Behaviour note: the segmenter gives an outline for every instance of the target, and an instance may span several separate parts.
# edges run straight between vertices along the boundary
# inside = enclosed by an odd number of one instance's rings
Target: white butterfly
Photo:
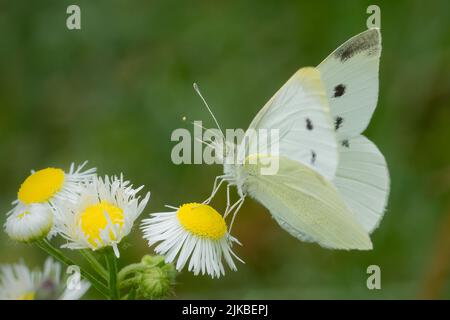
[[[227,207],[225,216],[234,211],[231,225],[246,196],[250,196],[265,206],[280,225],[297,239],[319,243],[323,248],[372,250],[372,245],[369,235],[378,225],[386,207],[389,190],[389,177],[385,159],[375,145],[361,134],[368,124],[376,106],[378,94],[378,73],[381,50],[381,37],[379,29],[373,28],[353,37],[339,47],[317,67],[302,68],[294,74],[256,115],[245,135],[246,142],[235,146],[224,143],[226,156],[230,151],[236,152],[243,161],[232,164],[224,164],[224,174],[216,178],[211,196],[204,203],[209,203],[223,182],[227,182]],[[254,139],[250,132],[258,129],[279,129],[280,135],[278,153],[262,152],[251,154],[248,150],[260,150],[260,139]],[[279,171],[273,175],[261,175],[262,161],[268,158],[279,160]],[[240,198],[236,203],[230,205],[230,186],[236,186]],[[255,164],[249,164],[249,159],[260,160]],[[216,149],[221,144],[210,142]]]

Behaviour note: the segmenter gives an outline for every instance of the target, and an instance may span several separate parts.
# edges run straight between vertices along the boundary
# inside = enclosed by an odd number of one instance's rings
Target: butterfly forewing
[[[279,155],[301,163],[315,170],[326,178],[330,179],[334,177],[337,165],[337,143],[324,89],[319,72],[316,68],[302,68],[294,74],[260,111],[252,122],[246,135],[252,130],[279,130],[279,147],[276,154],[273,149],[266,148],[265,141],[254,136],[250,136],[248,146],[245,151],[258,149],[257,154]],[[243,147],[239,151],[242,153]]]
[[[331,112],[333,119],[334,128],[337,134],[338,140],[343,140],[354,137],[364,131],[367,126],[376,107],[378,96],[378,77],[379,63],[381,52],[381,35],[379,29],[374,28],[368,30],[353,37],[344,43],[325,59],[318,67],[325,86]]]

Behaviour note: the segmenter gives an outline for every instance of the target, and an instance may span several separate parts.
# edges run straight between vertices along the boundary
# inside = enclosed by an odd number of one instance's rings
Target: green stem
[[[131,264],[122,268],[118,274],[118,281],[119,283],[124,280],[126,276],[133,272],[134,273],[141,271],[143,271],[146,267],[144,264],[140,263],[133,263],[135,264]]]
[[[91,254],[90,250],[89,250],[83,249],[85,250],[80,250],[80,252],[85,259],[90,265],[104,280],[108,280],[109,278],[108,272],[103,266],[96,258],[92,252]]]
[[[63,254],[61,251],[54,247],[46,239],[44,240],[37,241],[37,245],[48,254],[67,266],[73,265],[77,265],[75,262]],[[80,268],[81,274],[85,278],[90,281],[94,288],[107,297],[109,296],[107,287],[101,283],[97,278],[85,270]]]
[[[109,274],[109,287],[111,299],[115,300],[119,299],[119,292],[117,282],[117,264],[116,257],[113,250],[112,249],[107,252],[106,257]]]

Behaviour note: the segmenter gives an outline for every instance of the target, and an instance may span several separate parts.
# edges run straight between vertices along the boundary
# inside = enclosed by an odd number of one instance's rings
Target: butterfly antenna
[[[201,93],[197,83],[193,83],[193,87],[196,92],[202,100],[208,111],[212,117],[217,127],[220,131],[223,138],[225,139],[224,136],[223,132],[217,120],[209,106],[205,99]]]

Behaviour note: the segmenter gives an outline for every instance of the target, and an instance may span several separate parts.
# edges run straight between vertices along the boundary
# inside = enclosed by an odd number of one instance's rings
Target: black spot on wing
[[[335,123],[335,128],[336,132],[342,125],[344,120],[342,117],[338,116],[335,119],[334,125]]]
[[[350,146],[349,141],[347,140],[343,140],[341,143],[342,146],[346,148],[349,148]]]
[[[372,29],[349,40],[336,50],[334,56],[342,62],[344,62],[351,58],[355,55],[362,52],[366,52],[368,56],[371,56],[379,53],[380,49],[378,45],[379,43],[379,35],[378,30]]]
[[[311,164],[314,165],[316,161],[317,155],[315,151],[313,150],[311,150]]]
[[[342,84],[338,84],[340,85],[335,86],[334,91],[334,97],[340,97],[344,94],[346,90],[346,86]]]
[[[306,118],[306,126],[307,130],[313,130],[313,126],[312,121],[308,118]]]

